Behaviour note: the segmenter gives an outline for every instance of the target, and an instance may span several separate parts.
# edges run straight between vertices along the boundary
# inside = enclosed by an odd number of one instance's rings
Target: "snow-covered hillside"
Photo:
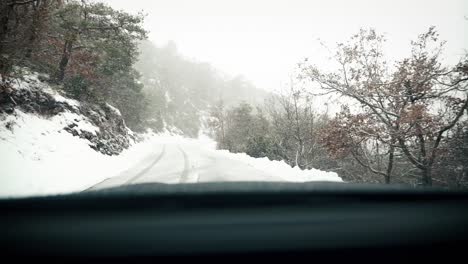
[[[117,156],[105,155],[90,148],[88,140],[73,135],[62,129],[76,120],[77,116],[67,113],[60,114],[48,119],[32,114],[26,114],[17,110],[14,115],[9,115],[0,122],[0,156],[2,160],[0,168],[0,196],[14,196],[39,195],[80,191],[104,179],[112,176],[136,162],[151,151],[151,140],[135,144]],[[92,132],[98,129],[82,118],[79,123],[80,127]]]

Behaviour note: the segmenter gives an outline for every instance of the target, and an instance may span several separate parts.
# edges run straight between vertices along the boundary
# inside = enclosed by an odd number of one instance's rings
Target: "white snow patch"
[[[120,110],[107,103],[106,102],[107,107],[108,107],[115,113],[120,116],[121,116],[121,114]]]
[[[164,93],[165,97],[166,103],[168,103],[172,102],[172,100],[170,96],[168,91],[165,91],[165,95]]]
[[[56,101],[61,102],[67,103],[69,105],[75,107],[77,107],[81,104],[77,101],[72,99],[66,98],[61,95],[57,92],[51,89],[44,90],[53,96]]]
[[[57,115],[52,118],[52,122],[61,124],[64,127],[73,123],[77,125],[75,128],[79,133],[80,130],[87,131],[95,135],[100,129],[89,122],[86,117],[70,112],[66,111]]]
[[[50,89],[49,85],[39,80],[39,74],[37,73],[32,73],[28,71],[23,69],[24,75],[20,78],[16,78],[12,83],[14,89],[25,89],[29,90],[32,86],[39,88],[42,90],[50,90]]]

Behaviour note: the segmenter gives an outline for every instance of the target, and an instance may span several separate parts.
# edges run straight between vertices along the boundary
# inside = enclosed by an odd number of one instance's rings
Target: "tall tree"
[[[0,2],[0,72],[3,82],[10,73],[12,66],[23,64],[31,59],[33,52],[38,51],[39,42],[44,39],[47,34],[47,30],[49,23],[51,13],[62,5],[62,1],[52,0],[31,0],[27,1],[21,0],[6,0]]]
[[[134,16],[124,12],[115,10],[108,6],[102,3],[90,3],[84,1],[70,1],[62,8],[57,11],[54,15],[54,34],[53,38],[57,39],[62,45],[62,50],[55,74],[55,78],[57,82],[63,82],[66,72],[68,66],[73,54],[80,50],[85,50],[91,53],[100,53],[101,56],[111,50],[129,54],[128,58],[132,58],[131,53],[135,53],[137,45],[136,41],[146,38],[146,32],[142,27],[143,15],[138,15]],[[134,62],[128,59],[119,61],[123,68]]]

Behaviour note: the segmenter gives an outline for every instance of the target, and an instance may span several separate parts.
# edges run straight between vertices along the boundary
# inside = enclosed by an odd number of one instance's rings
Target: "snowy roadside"
[[[298,167],[292,167],[283,161],[270,160],[266,157],[262,158],[253,158],[244,153],[232,153],[226,150],[217,150],[215,141],[205,135],[200,134],[198,139],[191,139],[178,135],[164,134],[160,134],[152,140],[161,144],[170,143],[184,145],[190,145],[196,148],[201,148],[205,151],[209,152],[213,155],[236,161],[239,161],[267,174],[275,178],[280,178],[285,181],[292,182],[324,181],[343,182],[337,173],[313,169],[307,170],[303,170]]]
[[[63,129],[70,123],[75,123],[81,130],[93,133],[99,129],[92,125],[85,117],[68,112],[61,113],[50,118],[46,118],[33,114],[27,114],[16,109],[14,115],[6,115],[0,122],[0,156],[2,160],[0,168],[0,197],[17,197],[49,195],[76,192],[82,191],[102,181],[116,176],[128,169],[136,166],[143,160],[160,152],[164,144],[176,144],[195,147],[217,156],[241,162],[267,174],[291,182],[324,181],[332,181],[341,182],[342,180],[336,173],[317,170],[301,170],[297,168],[293,168],[281,161],[272,161],[267,158],[253,158],[243,153],[233,153],[223,150],[216,150],[216,143],[211,139],[202,135],[197,139],[190,139],[167,132],[155,135],[151,133],[145,134],[143,142],[135,143],[119,155],[115,156],[105,155],[92,149],[87,140],[73,135]]]
[[[16,110],[15,115],[7,115],[5,119],[0,121],[0,154],[1,160],[0,173],[0,197],[18,197],[25,196],[46,195],[81,191],[105,179],[116,175],[120,172],[135,164],[146,156],[154,153],[156,147],[149,136],[142,142],[135,144],[117,156],[104,155],[90,148],[88,140],[75,136],[62,129],[71,121],[75,122],[79,116],[66,112],[48,119]],[[91,132],[98,129],[82,118],[78,123],[81,128]]]
[[[226,150],[216,150],[219,154],[231,159],[243,162],[253,167],[270,175],[275,176],[289,182],[300,182],[319,181],[323,181],[342,182],[343,180],[339,177],[337,173],[319,170],[317,169],[303,170],[298,167],[292,167],[283,161],[271,160],[267,157],[261,158],[253,158],[244,153],[231,153]]]

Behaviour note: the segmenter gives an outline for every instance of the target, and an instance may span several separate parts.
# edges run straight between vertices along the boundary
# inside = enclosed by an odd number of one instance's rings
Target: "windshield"
[[[341,184],[399,184],[412,187],[431,186],[456,189],[468,187],[468,37],[468,3],[462,0],[438,1],[374,1],[316,0],[253,1],[177,0],[173,1],[117,0],[6,0],[0,2],[0,198],[38,196],[100,190],[138,184],[177,184],[219,182],[333,182]]]

